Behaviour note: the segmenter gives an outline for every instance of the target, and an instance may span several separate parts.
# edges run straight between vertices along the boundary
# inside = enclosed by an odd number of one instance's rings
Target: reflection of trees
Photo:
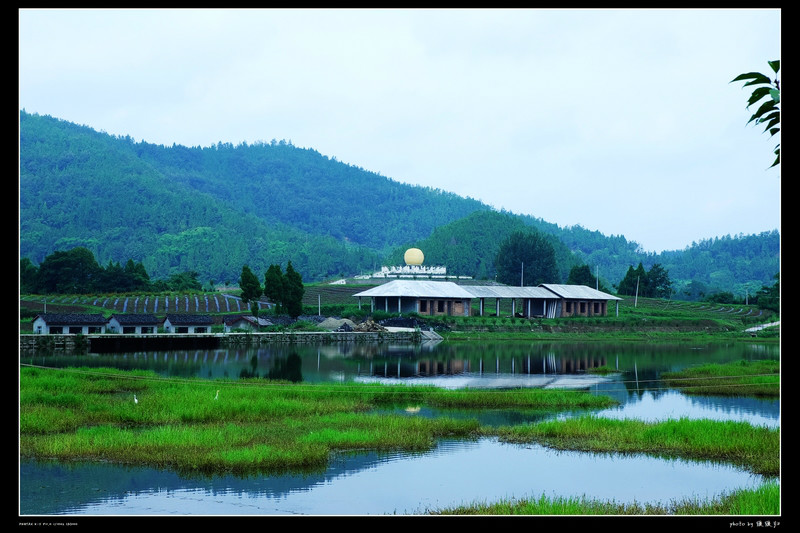
[[[292,352],[285,358],[275,358],[273,365],[268,374],[268,379],[282,380],[286,380],[294,382],[298,382],[302,381],[302,359],[296,352]]]
[[[240,370],[239,377],[244,379],[245,378],[254,378],[258,377],[257,367],[258,367],[258,355],[253,355],[250,359],[250,368],[244,368]]]

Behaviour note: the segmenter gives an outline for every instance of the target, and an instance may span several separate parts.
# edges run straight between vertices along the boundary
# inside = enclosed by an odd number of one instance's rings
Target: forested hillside
[[[431,188],[411,186],[282,141],[241,145],[219,144],[208,147],[161,146],[110,135],[61,120],[24,112],[20,113],[20,256],[37,264],[53,252],[85,245],[101,263],[140,261],[154,280],[189,271],[197,272],[201,282],[236,282],[245,263],[262,275],[269,265],[291,262],[307,282],[367,272],[386,264],[401,264],[403,250],[414,244],[425,250],[426,264],[444,265],[452,273],[493,280],[496,251],[504,237],[519,229],[533,228],[549,236],[564,280],[573,265],[587,264],[609,288],[619,283],[630,266],[661,264],[669,273],[678,291],[693,296],[720,290],[743,294],[771,284],[779,268],[780,239],[777,231],[758,235],[714,238],[671,253],[643,254],[636,243],[619,236],[608,236],[579,226],[563,228],[537,218],[496,211],[478,201]]]
[[[357,273],[380,266],[385,250],[428,234],[437,226],[465,216],[476,209],[489,209],[479,202],[429,188],[407,186],[378,175],[327,158],[314,151],[295,147],[285,142],[236,146],[220,144],[209,148],[165,147],[112,136],[54,118],[22,112],[20,126],[20,255],[38,264],[51,252],[83,245],[94,252],[101,265],[108,261],[142,261],[151,277],[158,278],[188,270],[198,271],[201,280],[236,281],[244,263],[262,272],[271,264],[285,264],[290,259],[307,280]]]

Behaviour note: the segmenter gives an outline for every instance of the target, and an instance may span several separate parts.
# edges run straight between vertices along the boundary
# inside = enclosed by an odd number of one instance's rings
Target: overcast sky
[[[677,250],[704,239],[780,229],[780,169],[769,169],[778,141],[747,122],[751,113],[745,107],[750,90],[729,82],[741,72],[770,72],[767,61],[781,58],[780,9],[580,10],[569,9],[453,10],[340,9],[336,10],[150,10],[23,9],[19,11],[19,106],[28,112],[49,115],[113,134],[164,145],[208,146],[217,142],[250,143],[283,139],[398,181],[437,188],[480,200],[496,208],[538,217],[561,226],[577,225],[638,242],[647,251]]]

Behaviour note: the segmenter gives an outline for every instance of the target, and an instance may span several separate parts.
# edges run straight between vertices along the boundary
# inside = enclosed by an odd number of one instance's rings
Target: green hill
[[[245,263],[261,277],[269,265],[291,262],[308,282],[372,271],[384,264],[401,264],[403,251],[412,244],[425,250],[426,264],[444,264],[451,273],[492,280],[494,258],[503,237],[520,228],[534,228],[552,237],[563,277],[574,264],[589,264],[608,287],[620,282],[629,266],[662,264],[680,289],[695,293],[720,290],[743,294],[771,284],[779,268],[780,238],[777,230],[759,235],[714,238],[671,253],[642,254],[637,243],[576,226],[564,228],[537,218],[496,211],[479,201],[432,188],[407,185],[284,141],[235,145],[219,143],[208,147],[162,146],[111,135],[59,119],[20,112],[20,256],[38,264],[52,252],[84,246],[93,252],[99,263],[140,261],[154,280],[189,271],[197,272],[202,282],[235,283]]]

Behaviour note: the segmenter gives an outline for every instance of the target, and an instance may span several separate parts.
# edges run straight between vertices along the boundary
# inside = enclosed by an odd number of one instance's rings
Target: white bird
[[[133,395],[134,397],[134,403],[137,404],[138,404],[138,400],[135,394]]]
[[[219,395],[219,390],[217,390],[216,393],[216,395],[214,399],[217,400]]]

